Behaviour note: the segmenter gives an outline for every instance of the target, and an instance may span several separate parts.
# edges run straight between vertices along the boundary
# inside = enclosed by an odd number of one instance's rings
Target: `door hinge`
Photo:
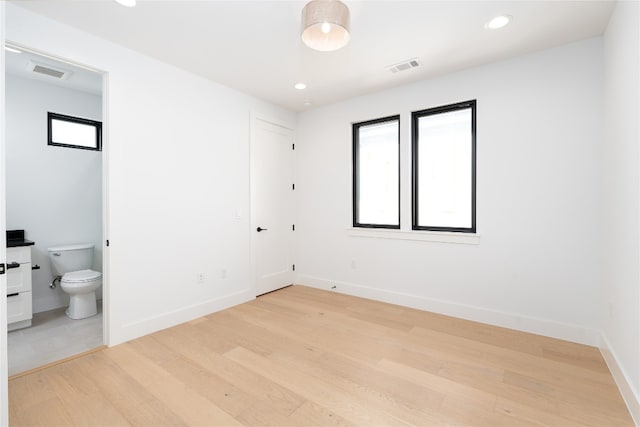
[[[0,275],[1,275],[5,274],[6,270],[4,269],[6,268],[4,263],[0,263]]]
[[[110,243],[108,239],[107,239],[105,243],[106,243],[106,247],[109,247]]]
[[[295,184],[296,183],[292,184],[292,190],[295,190]]]
[[[293,271],[295,271],[295,265],[294,263],[292,267]]]
[[[295,231],[295,224],[292,225],[292,230]]]
[[[292,144],[292,150],[295,150],[295,144]]]

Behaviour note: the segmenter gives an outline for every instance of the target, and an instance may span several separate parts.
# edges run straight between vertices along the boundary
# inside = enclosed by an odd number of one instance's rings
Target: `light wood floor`
[[[261,297],[257,300],[166,330],[9,381],[10,425],[139,425],[148,426],[171,425],[265,425],[288,426],[335,425],[388,426],[408,425],[539,426],[630,426],[634,425],[598,349],[590,347],[295,285]]]

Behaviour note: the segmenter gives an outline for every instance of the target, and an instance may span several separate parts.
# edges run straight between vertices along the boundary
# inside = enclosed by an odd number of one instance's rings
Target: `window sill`
[[[347,229],[349,237],[355,237],[391,239],[403,240],[424,241],[446,243],[478,245],[480,242],[480,235],[476,233],[444,232],[428,231],[402,230],[363,228],[351,227]]]

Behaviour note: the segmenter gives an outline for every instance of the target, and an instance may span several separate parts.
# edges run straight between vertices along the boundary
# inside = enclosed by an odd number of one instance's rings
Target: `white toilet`
[[[95,291],[102,283],[102,273],[91,270],[94,248],[94,244],[75,244],[73,245],[59,246],[48,248],[49,255],[54,272],[57,276],[61,276],[60,284],[64,292],[70,295],[70,303],[66,313],[70,319],[83,319],[97,314],[97,307]]]

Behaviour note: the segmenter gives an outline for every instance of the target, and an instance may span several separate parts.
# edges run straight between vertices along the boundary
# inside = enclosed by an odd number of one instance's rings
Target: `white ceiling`
[[[300,17],[305,1],[167,1],[139,0],[136,8],[126,8],[110,0],[15,0],[15,4],[99,36],[244,92],[293,110],[298,111],[462,69],[599,35],[604,31],[615,4],[611,1],[345,1],[351,11],[351,42],[343,49],[333,52],[317,52],[306,47],[300,40]],[[408,71],[392,74],[384,67],[416,56],[423,65]],[[484,30],[484,23],[498,14],[510,14],[514,19],[510,25],[500,30]],[[292,87],[297,82],[307,83],[307,89],[301,92]],[[303,106],[303,100],[311,100],[312,106]]]
[[[85,92],[97,95],[101,95],[102,91],[102,75],[96,72],[87,70],[71,64],[65,63],[33,53],[25,51],[17,53],[7,51],[5,57],[5,69],[6,73],[20,77],[40,81],[45,83]],[[63,72],[67,73],[64,79],[60,79],[31,71],[30,64],[35,64]]]

